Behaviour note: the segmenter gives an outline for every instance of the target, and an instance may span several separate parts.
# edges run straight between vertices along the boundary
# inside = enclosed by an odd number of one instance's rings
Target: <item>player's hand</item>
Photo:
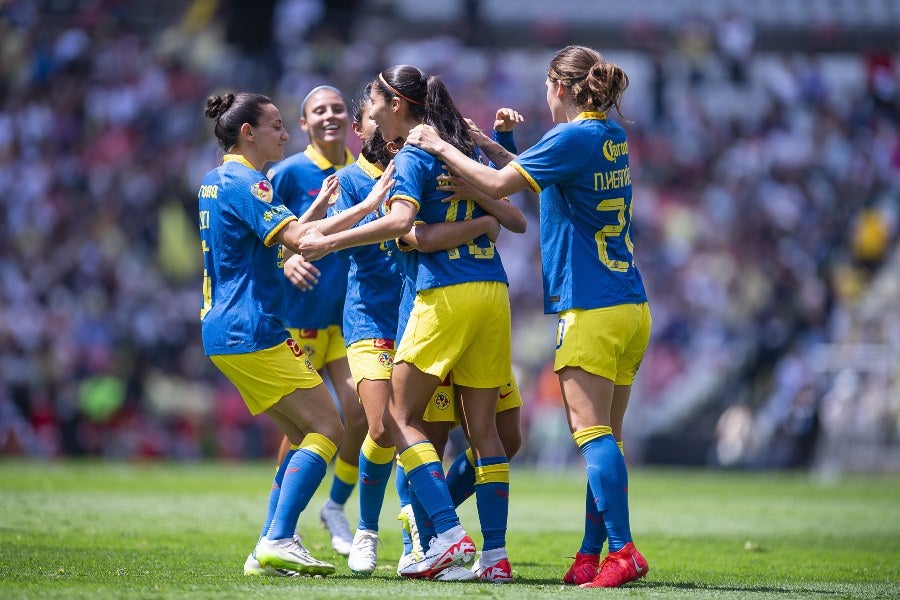
[[[388,193],[395,183],[393,176],[395,169],[394,161],[390,161],[386,167],[382,175],[364,200],[362,204],[367,207],[369,212],[377,210],[384,201]]]
[[[431,154],[439,156],[444,143],[437,131],[432,126],[426,125],[419,125],[411,130],[405,142],[420,148]]]
[[[337,194],[339,187],[338,180],[336,174],[331,174],[324,179],[319,192],[313,203],[314,205],[327,207],[328,206],[333,205],[337,198]]]
[[[501,107],[496,112],[494,126],[494,130],[500,132],[508,132],[513,130],[517,124],[524,122],[524,117],[519,113],[513,109],[505,107]]]
[[[317,228],[313,227],[308,230],[298,241],[298,246],[303,258],[307,261],[311,261],[316,260],[328,254],[330,250],[327,243],[327,238]]]
[[[288,280],[299,289],[305,291],[312,289],[318,282],[318,278],[321,273],[316,267],[301,256],[295,254],[286,260],[283,267],[284,273]]]
[[[437,185],[440,191],[450,192],[452,194],[441,201],[443,202],[472,200],[478,203],[482,193],[465,179],[449,174],[445,174],[437,177]]]
[[[496,243],[500,233],[501,229],[501,225],[499,221],[494,217],[490,215],[485,215],[485,218],[490,219],[490,229],[486,233],[491,242]]]

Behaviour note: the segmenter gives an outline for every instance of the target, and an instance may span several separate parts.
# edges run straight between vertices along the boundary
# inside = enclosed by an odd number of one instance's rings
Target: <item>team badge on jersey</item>
[[[379,356],[378,360],[380,365],[384,368],[388,368],[392,367],[394,362],[393,357],[390,353],[382,352]]]
[[[436,394],[434,401],[435,406],[441,410],[446,410],[450,405],[451,401],[449,395],[445,392],[441,391]]]
[[[254,184],[251,188],[252,194],[259,199],[267,203],[271,203],[273,199],[273,191],[270,182],[267,180],[263,180]]]

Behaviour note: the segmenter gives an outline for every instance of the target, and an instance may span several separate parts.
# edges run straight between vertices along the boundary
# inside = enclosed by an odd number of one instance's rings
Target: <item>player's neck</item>
[[[346,161],[346,146],[344,142],[322,143],[313,143],[314,148],[333,165],[343,165]]]

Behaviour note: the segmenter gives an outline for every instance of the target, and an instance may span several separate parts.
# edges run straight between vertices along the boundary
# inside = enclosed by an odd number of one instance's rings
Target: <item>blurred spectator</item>
[[[368,37],[348,22],[322,23],[347,6],[357,19],[371,4],[292,0],[262,3],[252,14],[238,13],[245,3],[209,0],[134,5],[108,0],[88,3],[4,2],[0,6],[0,147],[0,452],[44,456],[91,453],[114,457],[270,457],[275,434],[244,418],[231,388],[204,359],[199,339],[200,257],[194,226],[197,182],[218,161],[201,113],[205,97],[221,87],[257,88],[287,107],[324,78],[346,90],[358,89],[379,66],[408,61],[441,74],[466,114],[485,127],[497,106],[513,106],[528,119],[516,132],[519,148],[527,148],[551,125],[539,75],[554,47],[475,48],[449,36],[420,39]],[[631,399],[656,417],[626,423],[626,448],[636,448],[657,427],[702,426],[712,440],[717,420],[727,423],[745,408],[727,409],[739,399],[765,436],[753,439],[746,458],[752,464],[808,464],[810,444],[833,465],[845,447],[864,448],[861,438],[900,448],[898,209],[900,205],[900,97],[894,49],[854,55],[809,54],[798,38],[795,53],[762,52],[760,23],[736,16],[722,19],[693,16],[653,30],[657,54],[609,49],[631,63],[632,87],[626,98],[640,266],[654,309],[654,336]],[[511,277],[516,360],[528,379],[545,377],[554,317],[541,315],[536,225],[524,236],[503,235],[497,243]],[[543,465],[571,461],[573,446],[557,398],[538,384],[526,398],[526,458]],[[873,370],[861,363],[825,370],[816,358],[823,348],[847,348],[860,341],[893,359]],[[722,464],[741,453],[729,448],[735,427],[721,425]],[[513,198],[535,224],[538,208],[533,194]],[[759,455],[784,442],[781,457]],[[100,381],[100,400],[85,391]]]

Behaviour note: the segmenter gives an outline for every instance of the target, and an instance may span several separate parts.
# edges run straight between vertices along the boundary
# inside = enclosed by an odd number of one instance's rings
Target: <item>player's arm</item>
[[[278,233],[278,240],[288,249],[295,253],[302,254],[306,260],[315,260],[334,250],[366,243],[349,243],[344,246],[336,246],[315,255],[307,254],[314,251],[313,245],[308,245],[305,253],[301,246],[300,240],[310,235],[314,238],[324,238],[337,232],[348,233],[347,229],[378,208],[393,185],[393,164],[390,163],[382,176],[364,200],[349,209],[327,218],[307,223],[292,220]],[[369,227],[382,219],[371,222],[352,231],[364,230],[369,233]],[[338,184],[336,178],[330,185],[329,195],[336,192]],[[390,236],[376,241],[392,239],[398,236]],[[324,250],[317,247],[315,251]],[[409,227],[413,226],[411,219]]]
[[[442,201],[446,202],[456,200],[471,200],[475,202],[486,212],[496,218],[504,228],[515,233],[525,233],[527,226],[527,220],[522,212],[506,198],[496,199],[491,197],[475,187],[464,179],[450,175],[442,175],[437,178],[439,187],[453,194]]]
[[[492,242],[495,242],[499,233],[500,225],[499,221],[491,215],[486,215],[469,220],[439,223],[432,224],[416,223],[408,233],[399,238],[420,252],[434,252],[453,249],[467,243],[484,234],[488,235]]]
[[[302,238],[297,241],[297,250],[308,260],[315,260],[331,252],[351,247],[377,243],[398,238],[409,232],[413,225],[417,209],[412,203],[398,199],[391,203],[391,210],[385,216],[351,229],[325,235],[319,230],[313,228],[306,232]]]
[[[482,164],[468,157],[452,145],[443,140],[433,127],[426,125],[421,125],[411,130],[406,142],[437,156],[448,166],[450,171],[467,180],[480,190],[493,198],[500,198],[511,195],[528,188],[528,183],[521,173],[508,164],[498,170]]]

